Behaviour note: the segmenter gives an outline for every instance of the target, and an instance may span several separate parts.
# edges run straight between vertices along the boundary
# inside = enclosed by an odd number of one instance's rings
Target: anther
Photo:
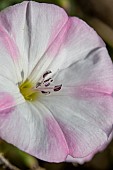
[[[47,91],[40,91],[44,94],[50,94],[50,91],[45,92]]]
[[[58,85],[54,87],[54,90],[55,92],[60,90],[62,86],[62,84],[60,85]]]
[[[52,72],[48,70],[49,71],[47,71],[43,74],[43,78],[45,78],[48,74],[52,73]]]
[[[42,79],[41,81],[36,83],[35,91],[36,90],[37,90],[44,94],[49,94],[53,91],[56,92],[60,90],[61,90],[62,84],[60,85],[54,86],[50,86],[51,84],[52,81],[53,83],[53,79],[51,78],[45,79],[48,74],[53,73],[51,71],[47,71],[43,74]]]

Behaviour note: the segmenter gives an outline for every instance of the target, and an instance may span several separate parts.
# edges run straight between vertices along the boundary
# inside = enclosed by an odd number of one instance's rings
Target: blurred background
[[[37,159],[19,150],[13,146],[8,144],[4,141],[0,140],[0,170],[6,169],[7,170],[11,170],[9,169],[16,170],[112,170],[113,168],[113,140],[109,145],[103,152],[96,154],[92,160],[82,165],[69,163],[57,163],[59,164],[48,163]],[[82,19],[86,21],[89,25],[93,27],[103,39],[105,42],[112,60],[113,58],[113,0],[37,0],[37,2],[41,2],[52,3],[58,5],[62,7],[66,10],[69,15],[73,16],[77,16]],[[17,3],[22,2],[22,0],[0,0],[0,10],[2,10],[7,7],[11,5],[13,5]]]

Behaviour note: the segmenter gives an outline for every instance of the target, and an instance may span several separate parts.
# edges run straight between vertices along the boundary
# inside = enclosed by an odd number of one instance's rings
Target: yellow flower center
[[[19,87],[21,94],[24,96],[25,100],[32,101],[36,100],[39,95],[39,92],[34,90],[34,88],[33,90],[34,84],[28,80],[26,80],[26,81],[20,84]]]

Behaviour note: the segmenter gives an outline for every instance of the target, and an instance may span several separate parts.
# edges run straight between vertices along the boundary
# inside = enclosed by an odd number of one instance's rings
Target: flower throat
[[[54,92],[57,92],[61,90],[62,85],[51,86],[51,84],[53,81],[53,79],[52,78],[48,78],[47,80],[47,75],[53,72],[50,71],[48,71],[44,73],[42,77],[42,80],[39,82],[35,83],[35,84],[28,79],[24,82],[19,85],[19,88],[22,95],[24,96],[25,100],[29,101],[33,101],[37,100],[37,99],[41,94],[44,95],[48,95]]]

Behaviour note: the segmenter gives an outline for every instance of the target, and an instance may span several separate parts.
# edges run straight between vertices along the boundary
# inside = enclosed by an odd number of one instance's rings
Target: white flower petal
[[[6,75],[4,71],[3,73],[4,73],[3,77],[0,73],[0,116],[1,122],[2,120],[1,118],[4,117],[4,118],[6,117],[13,112],[14,108],[19,104],[25,102],[25,100],[21,93],[20,92],[19,88],[18,87],[18,83],[17,85],[15,81],[12,80],[14,79],[9,79],[11,78],[6,76],[11,75],[11,72],[7,70],[8,71]]]
[[[18,72],[15,72],[16,68],[17,68],[15,64],[16,60],[15,62],[15,59],[13,59],[10,52],[8,48],[10,47],[7,44],[7,40],[10,39],[9,36],[8,37],[7,33],[3,33],[3,29],[2,31],[0,27],[0,76],[3,76],[12,81],[15,83],[17,83],[19,78],[18,76]],[[12,44],[10,43],[9,43],[10,45]],[[10,41],[12,40],[8,40]],[[14,50],[15,52],[15,49]]]
[[[53,84],[62,84],[65,90],[66,87],[70,87],[69,90],[71,93],[75,93],[74,92],[70,90],[74,89],[77,93],[77,90],[79,90],[78,93],[79,93],[81,89],[81,96],[83,90],[88,90],[94,92],[96,96],[96,92],[105,93],[111,94],[113,91],[113,69],[112,62],[105,47],[103,47],[91,53],[90,54],[89,56],[74,63],[69,67],[68,68],[59,70],[56,74],[52,77],[54,81]]]
[[[14,82],[10,80],[6,77],[0,75],[0,92],[9,92],[13,94],[14,93],[19,92],[18,86],[16,86]]]
[[[15,85],[15,83],[7,78],[0,75],[0,117],[6,115],[6,118],[9,113],[13,111],[15,106],[19,104],[24,102],[25,100],[23,96],[22,96],[18,87],[18,85]]]
[[[31,36],[30,39],[29,59],[29,73],[32,69],[36,64],[39,66],[40,66],[40,60],[42,60],[43,56],[46,51],[51,45],[68,20],[68,16],[67,15],[63,9],[57,6],[51,4],[47,4],[34,2],[30,1],[28,5],[28,16],[27,18],[29,23],[28,24],[28,28],[29,26]],[[48,60],[45,61],[48,62]]]
[[[30,134],[29,130],[28,123],[25,118],[27,112],[28,116],[30,111],[26,106],[25,108],[25,104],[21,104],[23,105],[16,105],[10,109],[12,110],[8,112],[5,116],[1,114],[0,115],[0,137],[8,142],[17,146],[21,149],[26,149],[29,143],[30,138]],[[19,107],[20,106],[22,107]]]
[[[0,118],[0,137],[9,142],[13,144],[23,150],[39,158],[40,159],[51,162],[60,162],[65,160],[68,153],[68,147],[62,132],[58,124],[55,120],[50,111],[44,106],[41,103],[37,102],[35,104],[25,103],[16,106],[11,114],[8,114],[8,116],[4,118],[2,115]]]
[[[24,76],[28,75],[27,74],[28,68],[28,56],[27,58],[28,52],[28,44],[29,40],[28,33],[26,26],[26,14],[27,2],[24,2],[20,5],[16,5],[8,8],[0,12],[0,25],[2,25],[1,31],[5,33],[2,35],[5,40],[3,46],[7,49],[10,56],[7,57],[12,58],[13,62],[14,60],[15,67],[13,66],[15,70],[12,72],[16,72],[17,75],[18,73],[18,82],[22,81],[21,72],[24,72]],[[6,62],[9,64],[8,62],[9,59],[6,59]],[[11,66],[9,65],[8,69]],[[3,59],[3,55],[2,53],[2,57]],[[6,46],[5,44],[6,41]]]
[[[37,63],[38,63],[40,59],[50,45],[54,40],[57,35],[65,24],[68,18],[68,17],[64,10],[54,5],[47,4],[34,2],[32,1],[27,1],[8,8],[0,13],[0,23],[9,36],[17,45],[18,49],[20,53],[19,60],[19,64],[20,73],[23,69],[24,75],[24,81],[26,78],[27,74],[29,74]],[[28,69],[29,66],[29,71]]]
[[[99,37],[95,31],[84,22],[81,20],[75,17],[70,17],[65,25],[59,33],[54,41],[48,49],[43,57],[42,57],[40,62],[35,69],[33,73],[33,78],[34,80],[38,80],[40,77],[42,73],[44,73],[45,70],[50,70],[54,73],[53,74],[57,72],[58,70],[63,69],[68,67],[75,62],[85,58],[98,49],[102,47],[105,47],[105,45],[101,38]]]
[[[49,96],[45,96],[40,99],[43,104],[50,110],[60,126],[64,134],[70,150],[70,155],[76,158],[84,157],[88,155],[93,152],[96,152],[100,146],[106,143],[110,134],[112,130],[113,120],[113,99],[112,95],[113,87],[113,70],[112,63],[105,48],[104,47],[92,53],[87,57],[80,61],[76,62],[66,69],[59,71],[55,78],[54,76],[54,81],[53,86],[56,82],[56,84],[62,84],[62,89],[58,92],[53,93]]]
[[[105,144],[105,145],[99,147],[101,148],[99,148],[87,156],[82,158],[73,158],[73,157],[69,155],[66,159],[67,162],[76,162],[80,164],[84,164],[86,162],[91,161],[91,160],[96,153],[99,152],[103,151],[111,141],[113,137],[113,132],[112,132],[108,139],[108,140]]]
[[[75,158],[79,158],[84,157],[88,155],[94,151],[98,150],[99,147],[107,142],[109,134],[111,133],[113,121],[113,116],[112,112],[113,108],[113,101],[112,97],[108,96],[104,96],[85,99],[80,100],[73,97],[63,96],[50,96],[48,97],[43,99],[42,101],[45,106],[50,110],[60,126],[64,134],[70,151],[69,154]]]

